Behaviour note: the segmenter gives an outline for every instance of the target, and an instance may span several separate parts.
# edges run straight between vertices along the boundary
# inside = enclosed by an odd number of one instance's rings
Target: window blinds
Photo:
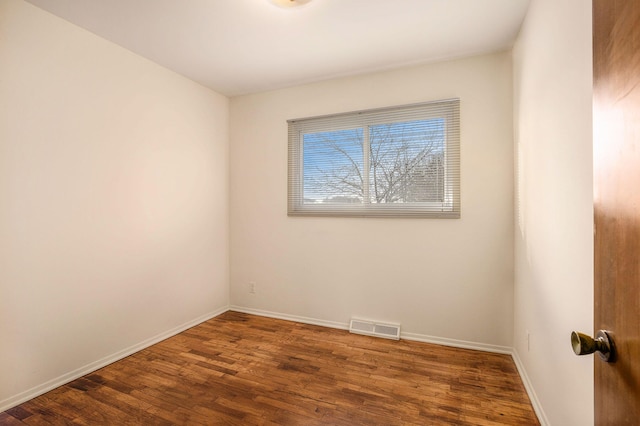
[[[417,217],[460,218],[460,103],[459,98],[418,104],[291,120],[288,121],[288,214],[294,216]]]

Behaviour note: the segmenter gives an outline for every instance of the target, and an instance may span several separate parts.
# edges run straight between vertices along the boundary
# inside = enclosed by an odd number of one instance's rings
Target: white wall
[[[591,99],[592,70],[591,37],[591,3],[580,0],[536,0],[532,3],[514,50],[514,113],[517,173],[517,203],[519,207],[515,229],[516,268],[514,346],[549,423],[564,426],[593,424],[593,357],[576,357],[571,350],[569,337],[572,329],[591,333],[593,325],[593,273],[592,144]],[[527,349],[527,331],[531,333],[530,350]]]
[[[511,60],[508,52],[335,80],[231,99],[230,151],[231,303],[236,307],[309,318],[338,326],[346,324],[351,316],[401,322],[404,332],[505,347],[512,345],[513,261],[513,150]],[[378,219],[287,217],[287,119],[427,101],[461,97],[462,218],[458,220],[430,219]],[[256,294],[248,294],[249,281],[256,281]]]
[[[0,346],[0,407],[8,407],[85,368],[210,314],[228,305],[228,99],[93,35],[20,0],[0,0]]]

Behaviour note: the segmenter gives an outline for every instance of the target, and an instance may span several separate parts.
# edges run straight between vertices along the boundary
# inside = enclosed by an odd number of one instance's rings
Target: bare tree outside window
[[[444,119],[431,119],[399,123],[375,125],[364,128],[306,134],[303,138],[305,203],[402,203],[443,202],[445,190],[445,140]]]

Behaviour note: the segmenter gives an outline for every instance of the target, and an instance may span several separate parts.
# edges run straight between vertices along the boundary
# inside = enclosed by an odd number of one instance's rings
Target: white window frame
[[[433,218],[460,218],[460,102],[458,98],[424,103],[298,119],[288,120],[289,135],[288,188],[288,216],[337,216],[360,217],[410,217]],[[363,189],[365,196],[362,203],[304,203],[304,166],[303,134],[363,128],[365,148],[363,156],[365,181],[369,183],[369,127],[374,125],[389,124],[405,121],[430,119],[445,119],[445,160],[444,197],[442,202],[380,203],[371,203],[368,196],[368,183]]]

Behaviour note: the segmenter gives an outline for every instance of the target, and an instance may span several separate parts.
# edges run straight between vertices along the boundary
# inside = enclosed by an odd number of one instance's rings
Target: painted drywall
[[[0,5],[0,313],[0,406],[5,406],[73,372],[228,306],[228,99],[20,0],[1,0]]]
[[[232,98],[230,104],[230,146],[231,304],[236,307],[308,318],[324,323],[345,325],[352,316],[401,323],[404,333],[510,347],[512,342],[513,298],[513,150],[511,57],[508,52],[355,77],[338,79],[280,90]],[[460,219],[388,219],[287,217],[287,119],[414,103],[456,97],[461,98],[461,172],[462,214]],[[249,293],[249,282],[255,282],[255,294]]]
[[[593,424],[593,357],[575,357],[570,346],[570,331],[575,330],[591,333],[593,326],[593,289],[592,126],[592,103],[591,3],[580,0],[537,0],[532,2],[513,52],[514,64],[514,116],[517,174],[517,211],[515,227],[515,262],[514,347],[549,424],[570,426]],[[530,346],[526,344],[530,332]]]

